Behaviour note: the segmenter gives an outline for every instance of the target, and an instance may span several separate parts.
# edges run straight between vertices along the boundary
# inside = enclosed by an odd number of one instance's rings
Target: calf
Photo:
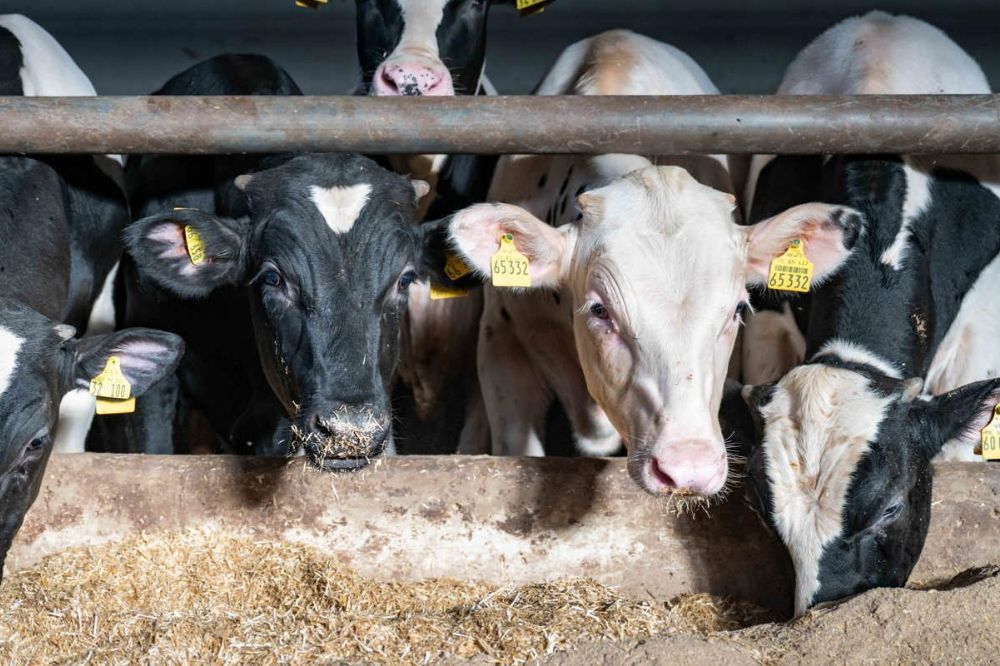
[[[917,560],[927,533],[931,495],[930,461],[946,441],[984,426],[1000,392],[1000,380],[976,382],[935,397],[921,396],[922,376],[954,319],[963,296],[1000,249],[1000,204],[995,185],[984,185],[971,173],[962,173],[908,157],[880,156],[816,159],[806,172],[800,159],[794,180],[777,177],[791,171],[785,157],[777,157],[758,172],[754,206],[770,210],[816,196],[854,209],[840,253],[842,266],[832,281],[812,293],[805,344],[808,362],[791,370],[775,383],[744,389],[763,430],[762,440],[748,460],[753,503],[787,546],[796,569],[795,611],[800,614],[812,605],[874,587],[903,585]],[[848,94],[989,93],[980,67],[943,33],[916,19],[875,12],[837,24],[810,44],[790,66],[779,92],[786,94]],[[996,169],[981,174],[996,184]]]
[[[427,184],[390,173],[360,155],[311,155],[265,159],[254,166],[229,158],[213,158],[197,170],[153,159],[139,164],[134,182],[140,185],[136,209],[147,216],[131,225],[125,235],[130,261],[122,267],[129,291],[127,320],[181,332],[189,346],[175,386],[162,386],[141,427],[147,436],[172,423],[177,405],[204,413],[221,442],[238,450],[272,454],[304,446],[314,461],[329,469],[358,469],[393,444],[388,391],[398,355],[400,317],[406,306],[408,288],[421,275],[422,239],[435,225],[415,226],[416,203]],[[239,89],[265,91],[293,90],[293,83],[276,65],[259,57],[229,56],[196,66],[168,83],[163,92]],[[168,186],[160,176],[166,172],[174,177],[201,178],[197,186]],[[233,178],[235,167],[252,171]]]
[[[700,157],[603,155],[599,156],[509,156],[501,159],[489,198],[519,205],[478,205],[456,214],[449,229],[452,245],[479,273],[487,275],[501,235],[511,233],[515,247],[530,259],[532,292],[486,289],[479,344],[479,368],[495,453],[541,455],[547,406],[556,398],[567,412],[580,451],[606,455],[625,443],[632,477],[650,493],[681,491],[711,496],[723,488],[727,477],[727,454],[717,417],[729,359],[748,297],[746,284],[766,280],[767,266],[795,238],[807,236],[818,276],[834,268],[832,249],[842,243],[843,227],[837,207],[818,205],[795,208],[748,230],[733,220],[735,202],[724,157]],[[566,49],[542,83],[539,94],[713,94],[717,91],[696,63],[677,49],[630,32],[616,30],[580,42]]]
[[[114,328],[111,288],[116,265],[122,250],[119,234],[128,221],[128,210],[123,191],[121,162],[119,156],[58,156],[36,157],[55,171],[59,182],[50,184],[51,190],[66,201],[59,214],[68,229],[67,255],[58,257],[58,262],[68,262],[70,274],[66,281],[57,282],[57,289],[66,289],[65,300],[50,300],[42,307],[50,316],[89,333],[107,332]],[[19,96],[94,96],[95,91],[91,83],[65,50],[46,31],[26,17],[19,15],[2,15],[0,19],[0,94]],[[62,410],[62,425],[56,447],[63,451],[81,451],[93,416],[93,399],[83,391],[71,391]],[[10,236],[24,253],[20,258],[8,256],[7,261],[21,264],[51,240],[30,232]],[[8,215],[21,214],[28,206],[45,207],[29,198],[30,190],[19,191],[14,189],[7,192],[15,203],[8,208]],[[44,171],[38,162],[4,158],[9,174],[18,174],[30,171],[37,176]],[[50,285],[37,284],[30,288],[46,290]],[[46,264],[41,271],[54,270],[54,264]]]

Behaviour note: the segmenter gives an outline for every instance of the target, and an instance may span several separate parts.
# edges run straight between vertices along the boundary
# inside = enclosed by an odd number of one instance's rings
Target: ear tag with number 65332
[[[810,291],[813,268],[813,264],[804,253],[804,246],[800,238],[792,241],[785,253],[771,261],[767,286],[773,290],[806,293]]]
[[[131,385],[124,376],[121,370],[119,357],[112,355],[108,359],[103,370],[90,381],[89,393],[97,398],[96,413],[99,415],[131,413],[135,411],[135,400],[131,395]]]
[[[205,252],[204,243],[200,235],[194,227],[187,225],[184,228],[185,240],[191,264],[198,265],[205,261]]]
[[[990,422],[981,431],[981,454],[985,460],[1000,460],[1000,403],[994,409],[994,413]]]
[[[512,235],[508,233],[501,236],[499,250],[491,257],[491,273],[493,287],[531,287],[530,264],[529,259],[518,251],[514,244]]]

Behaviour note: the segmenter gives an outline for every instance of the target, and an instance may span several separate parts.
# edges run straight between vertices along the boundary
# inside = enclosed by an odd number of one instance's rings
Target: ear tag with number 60
[[[767,287],[773,290],[806,293],[810,291],[813,268],[813,264],[804,253],[804,246],[800,238],[792,241],[785,253],[771,261]]]
[[[194,227],[187,225],[184,228],[185,240],[191,264],[198,265],[205,261],[205,250],[204,243],[200,235]]]
[[[513,242],[513,236],[509,233],[501,236],[499,250],[491,257],[491,273],[493,287],[531,287],[530,264],[528,258],[517,250]]]
[[[97,398],[96,412],[98,415],[131,413],[135,411],[135,400],[131,395],[131,385],[124,376],[121,370],[119,357],[112,355],[108,359],[103,370],[90,381],[89,393]]]
[[[450,280],[454,281],[460,279],[472,271],[459,256],[449,251],[446,255],[446,260],[444,268],[444,272]],[[441,285],[431,281],[430,288],[430,296],[432,300],[438,300],[454,298],[465,296],[468,292],[466,289]]]
[[[989,424],[981,430],[981,454],[985,460],[1000,460],[1000,404],[994,408],[994,414]]]

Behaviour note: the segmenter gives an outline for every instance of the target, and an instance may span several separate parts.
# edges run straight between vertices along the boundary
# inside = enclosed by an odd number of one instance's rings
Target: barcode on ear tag
[[[980,434],[981,454],[985,460],[1000,460],[1000,404],[994,407],[994,413],[989,424],[982,429]]]
[[[194,227],[187,225],[184,227],[185,240],[189,257],[192,264],[199,265],[205,261],[205,249],[203,241],[200,235]]]
[[[527,257],[516,250],[512,234],[504,234],[500,239],[500,246],[497,252],[491,257],[491,276],[493,287],[531,287],[530,263]]]
[[[792,241],[785,253],[771,261],[767,286],[771,290],[805,293],[810,291],[813,272],[813,264],[804,254],[802,241],[798,239]]]

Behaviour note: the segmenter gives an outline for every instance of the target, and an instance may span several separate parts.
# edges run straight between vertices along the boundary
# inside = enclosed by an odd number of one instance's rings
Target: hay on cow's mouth
[[[481,655],[506,664],[525,660],[586,640],[631,638],[677,631],[705,632],[731,628],[756,619],[744,604],[727,604],[703,595],[690,595],[666,604],[630,600],[591,580],[575,579],[511,588],[442,579],[413,583],[368,581],[311,547],[195,531],[135,537],[102,547],[73,549],[48,558],[34,568],[9,576],[0,588],[0,650],[10,662],[103,662],[296,663],[341,660],[423,664],[442,655],[465,657]]]

